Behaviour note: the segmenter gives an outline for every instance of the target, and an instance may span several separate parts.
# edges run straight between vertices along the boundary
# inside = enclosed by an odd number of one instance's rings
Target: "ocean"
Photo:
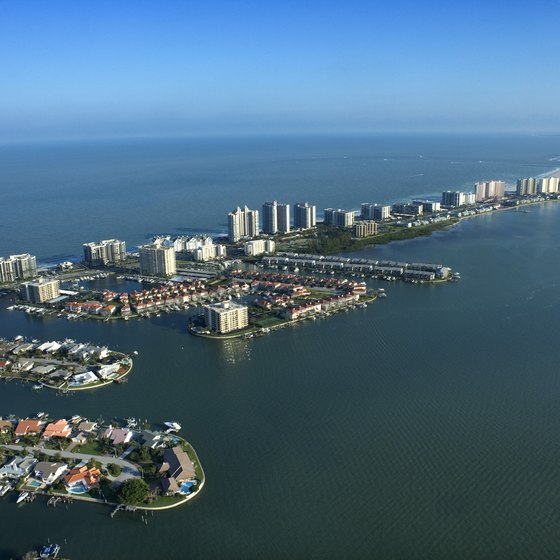
[[[104,323],[33,317],[5,309],[9,298],[0,298],[0,336],[22,335],[42,339],[72,338],[139,353],[128,383],[65,397],[12,383],[0,384],[0,411],[22,416],[42,410],[57,416],[84,415],[107,420],[132,416],[154,422],[174,419],[183,425],[182,435],[194,445],[206,471],[207,483],[199,497],[183,507],[146,517],[120,513],[112,520],[106,507],[77,503],[50,510],[42,500],[16,507],[14,495],[0,500],[0,558],[13,558],[48,540],[62,544],[62,555],[77,559],[124,558],[260,559],[265,558],[550,559],[559,557],[560,489],[558,430],[560,424],[558,358],[555,352],[559,309],[560,247],[553,235],[560,220],[560,203],[554,202],[472,218],[431,236],[359,251],[359,256],[444,263],[461,273],[461,282],[436,285],[368,282],[386,289],[388,297],[362,309],[303,324],[252,340],[212,341],[187,335],[185,312],[138,321]],[[34,250],[43,259],[78,254],[82,241],[117,235],[133,245],[154,232],[223,228],[225,212],[239,202],[254,206],[271,197],[289,201],[305,199],[323,206],[357,207],[363,201],[383,202],[470,185],[474,180],[496,177],[511,182],[518,176],[542,174],[557,166],[560,137],[345,138],[341,139],[270,139],[229,141],[217,148],[214,165],[209,141],[196,151],[195,142],[165,141],[153,154],[147,141],[87,152],[84,145],[47,147],[34,169],[22,155],[30,147],[3,148],[1,156],[13,187],[6,192],[20,218],[15,232],[4,224],[0,239],[4,253]],[[45,216],[58,211],[76,222],[53,221],[54,235]],[[96,221],[95,187],[108,216]],[[74,182],[85,167],[91,170],[84,183]],[[24,197],[30,219],[22,225]],[[157,176],[168,188],[153,189]],[[208,209],[197,213],[191,198]],[[155,200],[162,200],[158,211],[149,209]]]

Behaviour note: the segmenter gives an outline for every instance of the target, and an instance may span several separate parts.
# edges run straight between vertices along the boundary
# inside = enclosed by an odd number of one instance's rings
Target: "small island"
[[[47,497],[47,505],[53,506],[78,500],[113,506],[112,516],[120,510],[159,510],[177,507],[198,495],[205,482],[205,475],[194,448],[176,432],[182,428],[177,422],[165,422],[160,430],[155,430],[130,418],[123,422],[112,421],[108,424],[76,416],[69,420],[49,418],[45,413],[39,413],[33,418],[19,419],[11,417],[0,421],[0,497],[12,492],[17,493],[16,503],[34,501],[39,494]]]
[[[33,383],[33,388],[37,390],[44,387],[64,391],[70,391],[92,389],[110,384],[123,382],[132,369],[133,363],[131,356],[89,343],[79,343],[71,339],[43,342],[36,340],[27,341],[21,335],[11,340],[0,339],[0,377],[6,381],[17,380]]]

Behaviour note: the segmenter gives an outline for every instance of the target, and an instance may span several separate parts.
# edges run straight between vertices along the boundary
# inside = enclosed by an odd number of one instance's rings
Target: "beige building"
[[[84,260],[88,266],[103,266],[112,263],[116,263],[124,261],[126,258],[126,245],[124,241],[113,239],[108,240],[103,240],[99,242],[92,242],[83,244],[84,256]]]
[[[207,327],[217,333],[223,334],[242,329],[248,326],[248,307],[230,301],[203,306],[205,320]]]
[[[195,260],[204,262],[216,259],[223,258],[226,256],[226,248],[224,244],[206,244],[196,249],[193,253]]]
[[[358,238],[362,238],[372,236],[378,234],[378,226],[377,222],[368,220],[364,220],[354,224],[354,237]]]
[[[245,206],[242,210],[239,206],[235,211],[228,213],[228,237],[231,242],[236,242],[245,237],[256,237],[259,233],[259,214],[258,210],[252,210]]]
[[[59,297],[60,293],[60,282],[57,280],[41,280],[36,282],[30,282],[23,284],[21,294],[23,299],[36,303],[43,303]]]
[[[174,245],[168,245],[151,244],[140,247],[140,273],[144,275],[168,277],[176,275],[176,259]]]
[[[505,182],[492,180],[493,181],[481,181],[476,183],[474,189],[475,201],[478,202],[488,199],[493,198],[503,198],[505,193]]]

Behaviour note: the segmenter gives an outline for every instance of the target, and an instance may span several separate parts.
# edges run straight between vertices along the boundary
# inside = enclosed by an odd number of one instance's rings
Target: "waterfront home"
[[[66,438],[70,435],[72,430],[65,419],[60,419],[55,422],[48,424],[45,429],[42,437],[45,439],[49,439],[53,437],[59,437]]]
[[[114,428],[110,425],[104,433],[104,437],[108,438],[114,445],[118,445],[128,443],[132,439],[133,433],[132,431],[126,428]]]
[[[27,419],[19,421],[19,422],[15,430],[15,435],[20,437],[29,434],[37,434],[41,432],[43,428],[43,423],[38,420],[31,420]]]
[[[94,431],[97,427],[97,423],[95,422],[83,421],[78,426],[78,430],[82,432],[90,433]]]
[[[83,445],[88,442],[87,441],[87,436],[86,434],[82,432],[78,432],[70,438],[72,442],[77,444],[79,445]]]
[[[9,360],[5,359],[0,359],[0,371],[1,371],[7,368],[7,366],[9,366],[11,362]]]
[[[23,457],[19,456],[15,456],[0,468],[0,479],[5,478],[18,479],[27,476],[37,461],[33,456],[29,456]]]
[[[85,489],[87,491],[93,487],[97,486],[100,480],[101,474],[99,470],[94,467],[89,468],[85,465],[72,469],[64,477],[64,484],[68,489],[73,488],[81,484]]]
[[[67,463],[42,461],[36,464],[34,468],[34,476],[44,484],[51,485],[57,481],[68,469]]]
[[[91,384],[99,381],[97,377],[94,373],[90,371],[79,373],[72,376],[69,384],[73,386],[78,386]]]
[[[174,448],[165,448],[163,455],[163,462],[159,471],[161,473],[167,473],[169,478],[173,478],[178,482],[182,482],[192,478],[195,476],[195,470],[192,462],[181,446],[175,446]]]
[[[155,432],[148,430],[143,430],[140,435],[140,438],[142,446],[151,448],[152,449],[156,449],[163,446],[165,442],[164,436],[160,433]]]

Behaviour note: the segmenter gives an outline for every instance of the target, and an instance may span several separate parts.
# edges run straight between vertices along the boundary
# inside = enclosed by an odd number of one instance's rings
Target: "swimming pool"
[[[195,485],[194,484],[193,482],[185,482],[181,484],[179,491],[182,494],[188,494],[191,492],[191,488]]]
[[[38,488],[42,486],[42,482],[36,480],[32,480],[27,483],[27,487],[28,486],[35,488]]]
[[[73,494],[83,494],[87,492],[87,490],[85,486],[81,483],[67,490],[69,492]]]

